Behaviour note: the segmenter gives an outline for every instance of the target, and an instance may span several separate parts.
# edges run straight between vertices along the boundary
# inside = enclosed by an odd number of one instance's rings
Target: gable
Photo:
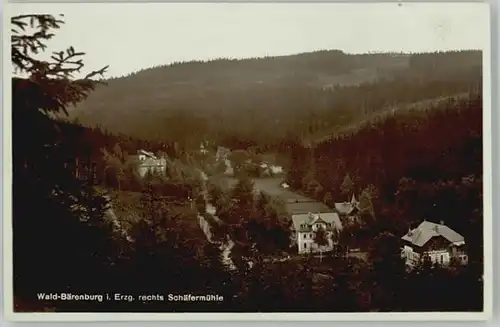
[[[423,247],[426,250],[438,250],[450,248],[449,247],[453,244],[450,242],[444,237],[440,235],[436,235],[431,238]]]
[[[342,225],[339,217],[337,213],[325,213],[319,214],[319,218],[311,220],[311,213],[303,214],[292,215],[292,226],[295,231],[300,231],[305,224],[307,227],[307,229],[317,222],[322,222],[326,224],[330,223],[333,227],[331,228],[342,229]],[[314,214],[315,216],[318,214]]]
[[[353,211],[354,207],[352,203],[348,202],[343,202],[339,203],[335,203],[335,208],[339,213],[344,215],[349,214]]]

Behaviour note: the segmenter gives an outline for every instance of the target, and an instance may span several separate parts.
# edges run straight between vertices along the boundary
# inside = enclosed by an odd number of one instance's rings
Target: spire
[[[351,203],[353,204],[357,202],[355,197],[354,192],[352,196]]]

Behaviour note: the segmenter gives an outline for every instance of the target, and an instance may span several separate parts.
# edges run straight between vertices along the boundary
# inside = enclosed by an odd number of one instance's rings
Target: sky
[[[373,4],[279,3],[254,4],[248,3],[148,3],[69,4],[9,3],[8,15],[32,13],[64,14],[65,23],[48,44],[49,51],[58,51],[73,46],[75,50],[85,52],[85,66],[94,69],[109,65],[107,77],[123,76],[138,70],[179,61],[202,60],[221,58],[241,58],[283,55],[327,49],[338,49],[350,53],[385,52],[424,52],[440,50],[484,49],[489,38],[489,15],[487,4],[445,3],[398,4],[394,3]]]

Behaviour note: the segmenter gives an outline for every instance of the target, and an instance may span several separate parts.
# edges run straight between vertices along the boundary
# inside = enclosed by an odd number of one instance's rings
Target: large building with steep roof
[[[464,250],[465,240],[463,236],[447,226],[443,222],[437,223],[424,220],[417,228],[409,230],[401,239],[404,243],[402,251],[402,255],[406,260],[407,265],[412,266],[417,264],[426,257],[433,263],[444,265],[448,265],[454,257],[461,264],[467,263],[468,259]]]

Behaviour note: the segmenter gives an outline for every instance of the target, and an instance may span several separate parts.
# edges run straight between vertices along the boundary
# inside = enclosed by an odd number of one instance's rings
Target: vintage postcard
[[[491,316],[492,289],[491,118],[489,4],[477,3],[285,4],[219,3],[7,4],[4,20],[5,50],[4,63],[4,204],[5,312],[11,321],[74,320],[485,320]]]

